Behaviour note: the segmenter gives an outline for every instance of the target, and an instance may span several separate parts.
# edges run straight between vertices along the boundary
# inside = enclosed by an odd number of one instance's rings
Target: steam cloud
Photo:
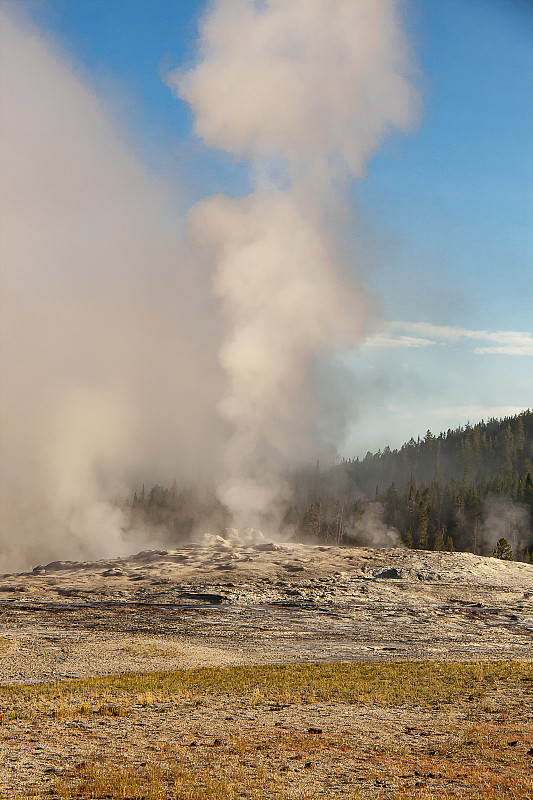
[[[398,532],[395,528],[387,525],[383,520],[383,506],[378,502],[368,503],[362,516],[353,522],[353,526],[346,532],[348,537],[361,545],[386,548],[399,547],[403,547],[402,541]]]
[[[209,453],[215,461],[222,428],[214,410],[221,391],[221,372],[216,359],[217,330],[210,309],[210,281],[186,255],[181,222],[166,190],[136,159],[112,122],[103,102],[76,76],[74,69],[40,34],[0,10],[0,76],[0,201],[2,273],[0,434],[1,512],[0,563],[11,570],[54,558],[114,556],[136,544],[123,541],[121,513],[108,501],[136,477],[153,476],[154,481],[197,473]]]
[[[520,547],[524,547],[531,537],[531,514],[527,505],[513,502],[496,495],[487,498],[483,507],[483,526],[482,530],[483,544],[488,555],[492,555],[497,542],[502,538],[506,539],[511,546],[515,557],[519,552]]]
[[[340,347],[355,347],[369,331],[377,313],[370,297],[350,279],[340,251],[337,226],[331,223],[341,209],[341,190],[347,174],[362,175],[366,161],[390,127],[408,130],[416,116],[416,96],[406,77],[411,64],[399,26],[395,3],[385,0],[273,0],[261,4],[248,0],[220,1],[213,3],[201,26],[200,61],[191,71],[171,74],[167,80],[194,110],[196,131],[208,146],[220,148],[251,161],[255,190],[246,198],[215,197],[202,202],[191,212],[191,225],[206,237],[225,326],[220,361],[228,377],[226,393],[218,409],[234,430],[225,453],[225,475],[219,491],[240,524],[256,524],[262,520],[249,516],[266,510],[280,492],[275,480],[283,465],[313,456],[320,447],[316,422],[320,410],[312,381],[314,359]]]
[[[201,23],[198,64],[188,72],[171,73],[166,80],[193,108],[197,133],[209,147],[222,148],[250,162],[254,190],[247,198],[210,197],[191,209],[186,225],[165,187],[140,162],[101,101],[45,38],[7,10],[0,11],[1,215],[2,290],[1,343],[1,553],[9,568],[24,567],[49,558],[116,555],[133,544],[124,541],[121,514],[108,500],[139,475],[183,477],[211,468],[238,527],[254,525],[280,495],[279,470],[313,456],[325,446],[316,423],[322,411],[313,381],[314,363],[339,348],[356,346],[372,328],[377,316],[374,300],[356,284],[342,244],[343,191],[348,175],[363,176],[366,162],[390,128],[408,130],[417,119],[417,98],[409,82],[410,60],[393,0],[222,0],[211,4]]]

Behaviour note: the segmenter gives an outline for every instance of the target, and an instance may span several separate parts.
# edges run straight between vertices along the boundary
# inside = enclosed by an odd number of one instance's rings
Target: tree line
[[[295,471],[285,476],[292,490],[292,503],[283,509],[282,530],[297,540],[341,544],[366,544],[374,546],[392,546],[399,544],[420,549],[468,551],[492,556],[497,541],[503,537],[509,542],[514,558],[531,561],[533,546],[531,521],[533,508],[533,413],[529,410],[517,415],[460,427],[435,436],[428,430],[424,438],[412,439],[397,450],[386,449],[324,468],[319,464]],[[159,527],[171,542],[191,536],[198,528],[217,532],[232,523],[229,512],[218,500],[213,488],[199,483],[179,487],[175,481],[169,489],[156,485],[149,491],[136,492],[129,503],[132,525],[141,523]]]

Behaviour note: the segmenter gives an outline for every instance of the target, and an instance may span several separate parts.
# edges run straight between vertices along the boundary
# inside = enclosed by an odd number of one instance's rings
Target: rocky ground
[[[470,554],[273,544],[235,546],[221,539],[207,546],[191,545],[176,550],[143,552],[129,558],[92,562],[55,562],[21,574],[0,576],[0,683],[13,684],[128,672],[217,665],[323,662],[433,660],[438,661],[533,660],[533,566]],[[222,699],[203,704],[138,700],[120,716],[47,712],[40,708],[20,714],[4,702],[0,744],[0,797],[12,798],[32,787],[38,797],[53,797],[56,778],[77,774],[91,758],[141,770],[165,765],[169,757],[192,774],[237,775],[238,796],[326,797],[405,797],[399,791],[418,791],[417,797],[482,797],[486,780],[502,790],[493,797],[511,797],[514,745],[526,761],[533,752],[533,713],[513,688],[512,696],[500,698],[493,708],[477,703],[475,715],[468,706],[433,710],[322,703],[281,706]],[[257,795],[243,787],[267,774],[267,794]],[[494,707],[502,715],[499,729],[494,721]],[[520,796],[532,799],[525,781]],[[74,794],[78,797],[113,797],[104,794]],[[511,753],[503,767],[499,753]],[[484,757],[488,773],[478,771]],[[476,778],[466,778],[476,764]],[[485,724],[489,733],[477,734]]]
[[[192,545],[175,550],[147,551],[128,558],[93,562],[56,562],[35,568],[31,573],[0,576],[0,682],[18,682],[199,665],[412,659],[458,660],[479,659],[529,659],[533,657],[533,566],[470,554],[309,546],[294,544],[265,544],[235,547],[224,541],[206,546]]]

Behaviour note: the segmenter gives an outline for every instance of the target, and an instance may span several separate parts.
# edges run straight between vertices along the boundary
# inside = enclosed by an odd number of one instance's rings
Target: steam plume
[[[226,334],[218,356],[227,376],[226,393],[218,408],[234,430],[226,451],[226,476],[220,487],[222,497],[234,511],[238,523],[257,524],[249,513],[263,511],[276,494],[279,467],[319,452],[317,394],[311,382],[315,359],[342,347],[355,347],[364,337],[377,317],[372,298],[350,278],[339,247],[340,196],[346,174],[362,176],[367,160],[391,126],[407,130],[416,118],[416,96],[406,77],[411,65],[393,1],[381,0],[268,0],[262,4],[247,0],[217,0],[202,21],[199,63],[187,73],[175,72],[167,80],[194,110],[196,131],[208,146],[224,149],[251,161],[254,190],[247,198],[215,197],[202,202],[191,213],[191,226],[205,238],[214,272],[214,289],[221,302]]]
[[[515,557],[519,552],[521,547],[523,548],[531,538],[531,514],[527,505],[520,503],[514,503],[507,499],[497,496],[489,496],[486,500],[483,507],[483,524],[482,533],[484,548],[488,555],[492,555],[498,541],[503,538],[507,540],[511,546]]]
[[[0,9],[0,175],[1,262],[2,268],[0,446],[0,569],[26,567],[46,559],[117,554],[135,543],[124,544],[122,515],[108,500],[136,476],[153,475],[153,481],[195,474],[210,453],[216,461],[219,424],[213,411],[220,393],[219,369],[215,356],[217,335],[210,308],[210,287],[194,263],[186,260],[180,221],[164,187],[139,163],[112,123],[107,109],[42,35]]]
[[[317,421],[323,412],[313,379],[317,360],[339,348],[356,346],[371,328],[377,314],[373,299],[354,281],[357,265],[348,265],[341,230],[347,219],[341,196],[348,176],[363,176],[367,160],[391,127],[406,131],[416,119],[416,97],[407,79],[410,64],[394,0],[219,0],[211,4],[202,21],[198,64],[190,71],[171,74],[167,80],[194,110],[197,131],[207,144],[249,160],[253,192],[244,198],[210,197],[190,210],[187,233],[165,186],[142,166],[101,100],[83,83],[70,63],[40,34],[6,8],[0,10],[0,199],[2,275],[0,434],[1,516],[0,558],[10,570],[53,558],[110,555],[135,547],[123,537],[124,520],[109,499],[139,475],[162,481],[211,469],[218,475],[221,497],[231,506],[238,527],[254,525],[281,490],[276,477],[282,468],[307,459],[336,442],[325,442]]]

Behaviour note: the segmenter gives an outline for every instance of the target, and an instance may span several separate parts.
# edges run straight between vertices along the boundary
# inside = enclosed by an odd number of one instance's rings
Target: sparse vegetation
[[[13,685],[0,685],[0,700],[1,704],[32,701],[32,708],[40,709],[39,703],[76,702],[85,703],[88,707],[101,702],[131,704],[137,696],[161,699],[173,697],[190,701],[211,696],[242,697],[272,703],[341,702],[357,704],[400,705],[406,704],[427,707],[458,702],[469,696],[481,697],[487,689],[510,682],[519,682],[529,689],[533,689],[533,664],[512,661],[467,663],[422,661],[418,662],[340,663],[307,665],[281,665],[214,667],[186,670],[124,674],[19,686]]]
[[[102,714],[128,716],[154,708],[161,713],[186,715],[199,706],[198,702],[244,716],[257,713],[257,720],[272,719],[272,711],[294,706],[305,720],[306,709],[342,704],[390,710],[396,722],[398,711],[411,715],[419,708],[425,723],[404,728],[400,737],[384,730],[382,737],[365,738],[358,729],[346,729],[346,723],[315,729],[304,726],[256,727],[213,743],[178,741],[172,744],[148,741],[146,754],[131,761],[110,749],[65,767],[46,796],[59,799],[102,798],[212,800],[227,798],[315,798],[335,795],[334,780],[345,787],[342,797],[355,798],[488,798],[494,800],[528,798],[533,790],[533,719],[529,713],[533,691],[533,664],[515,662],[452,663],[404,662],[400,663],[305,665],[217,668],[123,675],[29,686],[1,686],[0,699],[6,723],[14,712],[24,712],[24,718],[43,726],[45,719]],[[19,795],[25,798],[41,796],[38,789]],[[321,775],[315,785],[311,779],[314,770]]]

